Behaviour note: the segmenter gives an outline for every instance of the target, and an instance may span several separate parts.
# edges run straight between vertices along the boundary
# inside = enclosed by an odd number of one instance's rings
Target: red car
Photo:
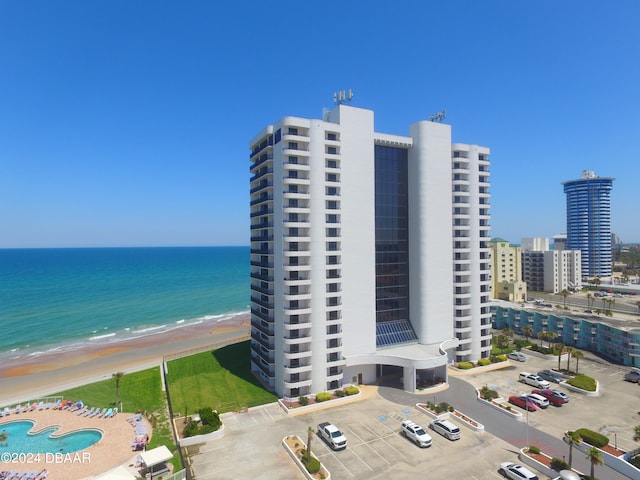
[[[566,402],[565,399],[552,390],[546,389],[537,389],[532,391],[532,393],[540,395],[547,399],[549,403],[555,406],[562,406]]]
[[[513,404],[522,408],[529,411],[536,411],[540,409],[532,400],[525,396],[510,396],[508,401]]]

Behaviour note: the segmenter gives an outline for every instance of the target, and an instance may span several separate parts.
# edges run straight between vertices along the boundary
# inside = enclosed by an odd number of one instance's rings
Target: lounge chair
[[[118,408],[116,407],[114,407],[112,413],[111,418],[115,417],[118,412]]]
[[[84,416],[87,417],[91,416],[95,411],[96,409],[96,407],[93,407],[86,412],[85,412]]]
[[[101,413],[101,412],[99,408],[96,408],[95,412],[94,413],[90,415],[90,417],[99,416]],[[102,413],[102,415],[106,410],[106,408],[103,408]]]
[[[4,416],[9,416],[11,412],[10,411],[9,407],[5,407],[3,412],[4,414]]]
[[[44,402],[42,401],[40,401],[38,405],[38,410],[43,410],[44,408]]]
[[[103,418],[107,418],[111,416],[112,414],[112,410],[113,412],[112,408],[109,408],[103,416]]]
[[[83,406],[78,412],[77,414],[78,416],[83,415],[86,411],[87,413],[88,408],[87,406]]]

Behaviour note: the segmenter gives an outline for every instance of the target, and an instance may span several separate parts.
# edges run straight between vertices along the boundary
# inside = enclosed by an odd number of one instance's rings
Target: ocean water
[[[59,249],[0,249],[0,359],[31,356],[63,349],[71,349],[88,344],[108,343],[131,337],[147,335],[196,323],[219,321],[249,311],[250,295],[249,247],[168,247],[164,248],[81,248]]]

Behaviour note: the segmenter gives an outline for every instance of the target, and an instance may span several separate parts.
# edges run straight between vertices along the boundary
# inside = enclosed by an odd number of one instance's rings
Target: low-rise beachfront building
[[[251,275],[251,369],[259,380],[282,397],[289,398],[335,389],[347,384],[375,382],[378,377],[392,373],[403,377],[404,388],[410,390],[447,380],[447,364],[456,360],[473,360],[489,356],[491,335],[489,301],[490,278],[489,249],[489,148],[451,142],[451,126],[435,121],[421,121],[410,125],[408,137],[375,132],[373,111],[339,104],[320,119],[286,117],[264,128],[250,141]]]
[[[493,328],[498,329],[509,328],[518,334],[522,334],[522,327],[527,326],[532,327],[534,338],[540,332],[551,332],[557,335],[557,341],[569,346],[590,351],[614,363],[630,366],[640,367],[640,328],[630,321],[611,318],[604,318],[597,315],[589,314],[566,313],[532,308],[523,309],[505,304],[495,304],[491,307]]]

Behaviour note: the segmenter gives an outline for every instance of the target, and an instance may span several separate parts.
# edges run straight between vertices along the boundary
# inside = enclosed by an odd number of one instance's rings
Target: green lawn
[[[160,368],[156,367],[147,370],[123,375],[120,381],[118,403],[122,402],[124,412],[151,412],[156,420],[152,421],[153,433],[148,449],[154,448],[161,445],[165,445],[174,453],[177,449],[169,423],[168,412],[166,408],[165,396],[162,391],[161,384]],[[81,400],[87,405],[103,408],[108,407],[113,407],[115,403],[115,378],[110,378],[105,380],[56,393],[66,399]],[[182,469],[179,455],[174,455],[172,462],[177,470]]]
[[[175,360],[168,363],[167,383],[174,412],[191,413],[203,407],[211,407],[221,413],[245,407],[250,407],[276,401],[277,397],[265,389],[250,372],[250,342],[246,341],[218,349]]]

